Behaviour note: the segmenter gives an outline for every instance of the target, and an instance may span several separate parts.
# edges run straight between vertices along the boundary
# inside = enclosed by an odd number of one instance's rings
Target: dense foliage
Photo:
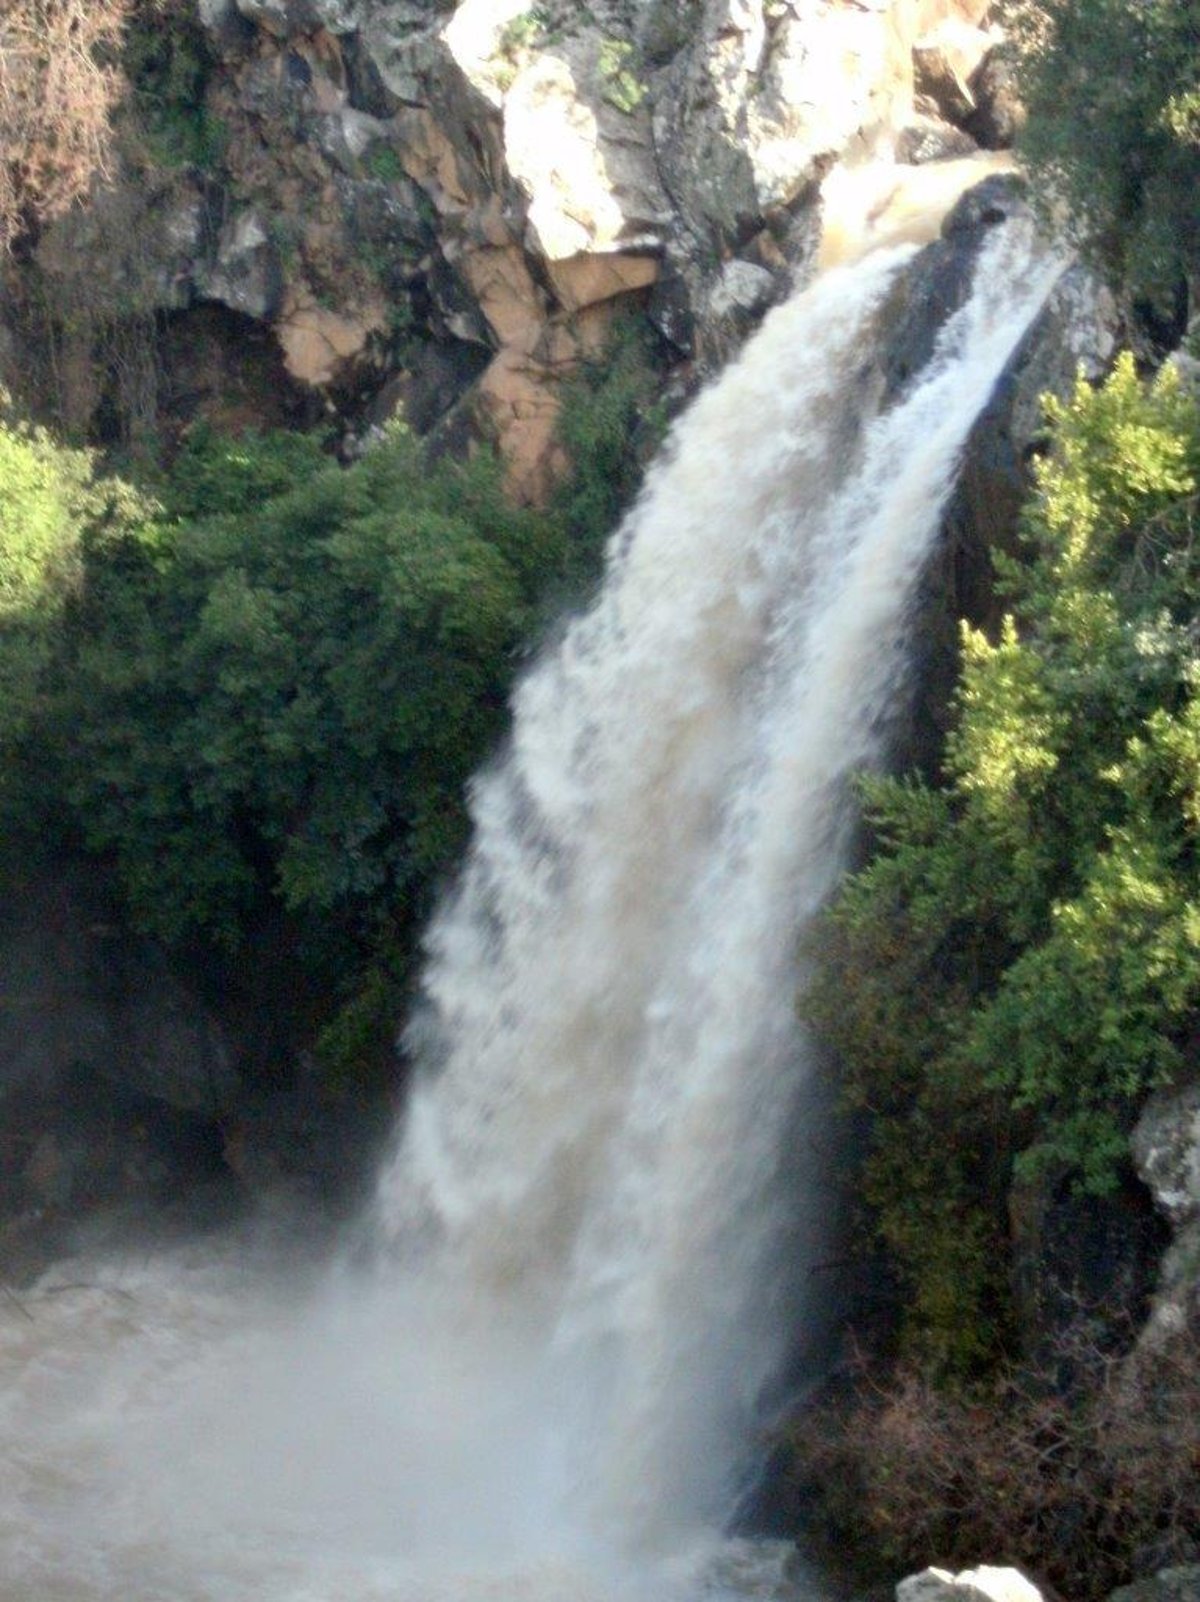
[[[602,354],[584,361],[572,381],[565,386],[557,433],[572,466],[555,497],[555,512],[563,519],[567,541],[568,566],[565,574],[568,597],[573,598],[599,574],[601,545],[639,489],[645,463],[664,438],[667,414],[661,401],[651,333],[644,319],[629,316],[616,322]]]
[[[876,848],[866,867],[850,880],[830,916],[824,978],[812,1005],[844,1057],[851,1099],[874,1114],[865,1185],[883,1238],[908,1287],[909,1348],[937,1364],[966,1369],[992,1357],[1005,1329],[1007,1192],[1014,1173],[1067,1175],[1095,1193],[1112,1186],[1139,1099],[1190,1063],[1200,1007],[1200,554],[1195,546],[1200,465],[1200,415],[1169,369],[1145,389],[1127,357],[1100,391],[1081,384],[1068,402],[1050,407],[1056,440],[1023,523],[1029,561],[1001,565],[1011,610],[994,641],[965,628],[956,726],[947,746],[942,782],[872,778],[864,788]]]
[[[540,531],[506,509],[492,474],[480,469],[428,473],[413,442],[399,437],[348,472],[326,464],[307,440],[283,438],[248,461],[246,447],[205,441],[192,449],[158,516],[108,529],[85,549],[85,586],[72,617],[56,695],[55,739],[63,765],[63,787],[91,848],[112,855],[139,923],[170,939],[197,933],[234,943],[264,884],[277,887],[287,906],[358,924],[378,898],[400,908],[447,862],[462,839],[462,784],[497,729],[511,653],[522,633]],[[270,472],[286,472],[290,487],[271,486]]]
[[[0,633],[0,744],[8,745],[34,714],[42,673],[48,660],[53,634],[68,596],[77,583],[80,561],[80,533],[84,521],[99,510],[89,457],[82,453],[58,448],[46,433],[0,418]]]
[[[258,929],[285,921],[289,948],[326,1006],[325,1055],[348,1074],[393,1038],[416,930],[464,842],[466,781],[503,731],[510,680],[549,612],[580,591],[596,572],[607,527],[636,482],[636,455],[627,447],[650,372],[637,340],[622,339],[608,364],[585,372],[567,399],[562,437],[576,467],[549,513],[513,508],[503,493],[498,464],[484,452],[467,464],[432,463],[419,443],[399,428],[348,469],[328,459],[312,437],[283,434],[228,439],[196,426],[166,471],[138,490],[97,472],[93,458],[14,422],[0,424],[0,799],[6,831],[32,831],[109,863],[134,924],[180,950],[238,955]]]
[[[1043,187],[1066,202],[1079,234],[1112,270],[1144,290],[1161,293],[1200,266],[1200,218],[1194,200],[1200,180],[1200,0],[1039,0],[1016,13],[1023,96],[1029,109],[1023,149]]]

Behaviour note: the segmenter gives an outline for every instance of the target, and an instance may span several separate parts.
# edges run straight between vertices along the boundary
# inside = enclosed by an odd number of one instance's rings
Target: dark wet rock
[[[1025,109],[1019,98],[1015,67],[1008,51],[1000,44],[990,50],[970,79],[970,89],[975,105],[962,124],[983,149],[1007,149],[1012,147],[1025,122]]]

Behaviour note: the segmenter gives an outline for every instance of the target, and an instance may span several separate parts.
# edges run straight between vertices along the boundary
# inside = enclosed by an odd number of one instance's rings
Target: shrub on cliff
[[[955,728],[946,748],[942,783],[873,778],[863,787],[876,845],[870,862],[846,884],[828,919],[823,972],[810,1007],[844,1058],[848,1096],[872,1116],[864,1188],[907,1289],[908,1348],[936,1366],[965,1370],[994,1359],[1005,1334],[1007,1194],[1014,1169],[1070,1172],[1080,1188],[1100,1193],[1112,1184],[1139,1099],[1189,1061],[1200,1013],[1200,565],[1196,536],[1200,459],[1200,414],[1169,371],[1144,389],[1127,357],[1099,392],[1081,384],[1069,401],[1049,408],[1056,439],[1023,522],[1029,563],[1001,565],[1011,611],[994,641],[966,628]]]
[[[232,440],[197,431],[151,499],[114,480],[96,480],[91,456],[58,446],[43,432],[0,424],[0,770],[5,826],[81,844],[110,864],[136,925],[172,944],[238,952],[251,931],[285,913],[291,959],[315,981],[318,1017],[339,993],[354,1004],[330,1036],[330,1052],[348,1072],[370,1036],[377,1051],[391,1043],[412,933],[464,841],[466,782],[503,727],[507,691],[543,585],[566,565],[563,522],[507,505],[493,461],[431,465],[415,441],[399,432],[348,470],[329,461],[312,440],[288,435]]]
[[[661,386],[650,331],[645,322],[631,317],[618,322],[602,355],[585,361],[564,392],[557,433],[571,466],[555,497],[555,508],[565,525],[567,559],[563,587],[572,600],[599,575],[603,545],[638,490],[646,462],[662,440],[666,424],[664,407],[657,398]]]
[[[96,480],[92,456],[60,447],[45,433],[0,425],[0,757],[9,826],[46,832],[109,863],[137,927],[198,953],[239,952],[253,930],[285,921],[289,951],[320,996],[346,1002],[324,1034],[326,1057],[342,1075],[390,1051],[417,928],[466,839],[466,783],[504,728],[510,681],[551,605],[578,593],[596,572],[603,537],[639,474],[629,440],[649,378],[645,353],[629,338],[575,386],[563,429],[576,471],[549,514],[509,505],[497,464],[484,452],[467,464],[436,462],[401,429],[348,469],[334,464],[311,436],[277,434],[231,439],[197,426],[170,465],[139,494],[114,479]]]
[[[330,917],[356,935],[423,905],[429,881],[448,865],[464,836],[464,783],[499,728],[513,657],[527,620],[544,522],[506,507],[490,463],[431,469],[414,441],[399,435],[346,471],[325,460],[311,443],[288,436],[237,442],[201,436],[177,463],[158,516],[113,527],[86,547],[82,585],[61,641],[48,736],[59,755],[62,788],[90,848],[111,858],[140,924],[172,942],[192,935],[233,945],[265,894],[319,926]]]
[[[66,610],[81,581],[84,545],[90,531],[130,513],[137,500],[124,485],[97,480],[92,454],[59,446],[47,432],[24,423],[9,413],[5,396],[0,392],[0,753],[11,754],[13,744],[37,717],[46,672]],[[13,786],[9,762],[0,767],[9,803]]]
[[[1121,1361],[1098,1344],[1084,1319],[1057,1355],[1076,1377],[1067,1395],[1051,1373],[1010,1370],[971,1394],[948,1394],[910,1370],[884,1381],[862,1373],[852,1393],[813,1407],[795,1423],[789,1440],[799,1487],[819,1506],[817,1536],[829,1544],[836,1561],[902,1572],[935,1563],[955,1570],[976,1564],[982,1556],[1002,1557],[1046,1578],[1072,1602],[1098,1602],[1143,1567],[1192,1561],[1200,1516],[1200,1341],[1183,1331],[1153,1353]]]
[[[1200,180],[1200,0],[1039,0],[1017,12],[1022,88],[1028,111],[1022,151],[1036,173],[1066,202],[1080,235],[1117,274],[1149,290],[1170,290],[1182,273],[1200,270],[1200,219],[1194,199]]]

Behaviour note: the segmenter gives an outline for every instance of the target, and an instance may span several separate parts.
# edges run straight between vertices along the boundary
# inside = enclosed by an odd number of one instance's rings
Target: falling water
[[[902,397],[883,410],[878,325],[911,246],[833,270],[773,316],[739,362],[690,409],[613,544],[603,593],[520,686],[510,751],[474,787],[475,842],[458,890],[431,929],[425,999],[408,1041],[422,1066],[368,1223],[373,1265],[267,1273],[247,1246],[53,1274],[0,1329],[0,1562],[6,1602],[432,1602],[694,1597],[735,1584],[709,1563],[797,1329],[820,1323],[808,1288],[824,1243],[819,1081],[794,1011],[800,933],[835,881],[847,831],[848,776],[876,759],[904,672],[912,599],[968,429],[1058,270],[1014,221],[992,231],[969,302],[946,323],[932,359]]]

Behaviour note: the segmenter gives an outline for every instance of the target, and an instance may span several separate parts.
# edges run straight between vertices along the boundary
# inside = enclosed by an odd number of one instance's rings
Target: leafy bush
[[[636,73],[636,58],[633,46],[627,41],[608,38],[601,41],[598,62],[602,98],[620,112],[630,116],[640,106],[648,91]]]
[[[1200,178],[1200,3],[1196,0],[1041,0],[1018,13],[1022,90],[1030,114],[1022,140],[1024,157],[1067,203],[1079,234],[1113,271],[1148,289],[1169,288],[1181,273],[1200,267],[1200,221],[1193,201]]]
[[[598,568],[602,539],[641,473],[631,441],[652,376],[642,346],[631,337],[582,375],[563,418],[576,473],[548,514],[509,506],[497,463],[482,453],[466,465],[435,462],[401,429],[348,469],[332,463],[312,437],[284,433],[228,439],[200,425],[142,492],[94,475],[92,459],[34,431],[0,425],[0,762],[10,822],[93,852],[110,864],[136,925],[196,954],[243,951],[262,929],[279,929],[325,1004],[305,1008],[324,1029],[318,1049],[333,1075],[345,1080],[387,1054],[411,965],[414,934],[465,839],[467,780],[504,730],[511,677],[551,606],[573,598]]]
[[[565,577],[568,594],[578,592],[598,574],[603,544],[638,491],[647,458],[662,440],[666,422],[663,408],[656,398],[659,386],[648,330],[632,318],[618,323],[603,355],[585,364],[565,392],[557,432],[572,467],[555,498],[555,511],[565,522],[567,566]]]
[[[10,745],[34,720],[42,687],[42,677],[53,652],[63,613],[80,582],[84,533],[114,511],[118,487],[96,484],[90,454],[58,447],[45,432],[10,419],[0,409],[0,752]],[[6,790],[12,788],[13,774],[5,763]]]
[[[1139,1100],[1188,1062],[1200,1003],[1200,670],[1195,631],[1200,608],[1200,558],[1194,541],[1200,465],[1200,416],[1169,370],[1145,390],[1127,357],[1099,392],[1080,384],[1070,401],[1049,407],[1056,441],[1024,520],[1029,565],[1000,564],[1012,609],[995,641],[965,628],[956,726],[946,749],[942,783],[872,778],[863,788],[876,849],[833,906],[812,1011],[844,1056],[849,1099],[873,1116],[864,1188],[909,1291],[908,1347],[932,1363],[965,1369],[993,1359],[1004,1336],[1006,1196],[1014,1169],[1073,1173],[1077,1187],[1099,1194],[1112,1185]]]
[[[65,788],[90,848],[111,856],[140,923],[170,941],[197,935],[234,945],[264,895],[278,894],[293,913],[319,922],[330,917],[365,936],[378,916],[418,907],[462,842],[464,783],[500,726],[512,657],[526,620],[537,540],[533,520],[506,509],[490,463],[431,471],[414,442],[398,435],[348,471],[320,461],[310,443],[292,437],[222,442],[203,434],[177,464],[160,516],[92,540],[58,678],[54,728]]]
[[[201,20],[187,0],[137,0],[127,27],[121,61],[131,89],[127,104],[134,140],[151,160],[164,167],[193,165],[208,170],[220,164],[227,132],[205,103],[208,85],[215,63]]]

